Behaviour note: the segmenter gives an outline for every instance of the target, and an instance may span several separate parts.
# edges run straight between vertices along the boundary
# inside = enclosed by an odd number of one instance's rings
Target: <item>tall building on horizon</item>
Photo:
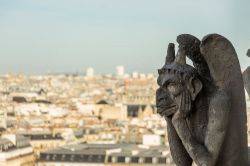
[[[125,70],[124,66],[120,65],[121,66],[117,66],[116,69],[116,75],[119,76],[124,76],[125,72]]]
[[[90,67],[89,66],[86,70],[86,76],[89,77],[93,77],[95,74],[94,68]]]
[[[138,78],[139,77],[139,73],[137,72],[132,72],[132,78]]]

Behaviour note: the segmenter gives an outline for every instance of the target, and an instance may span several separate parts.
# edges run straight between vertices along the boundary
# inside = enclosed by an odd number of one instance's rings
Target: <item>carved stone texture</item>
[[[243,73],[244,82],[245,88],[250,98],[250,65]]]
[[[243,73],[243,77],[245,88],[250,98],[250,65]],[[247,54],[248,57],[250,57],[250,49],[248,49]]]
[[[173,159],[177,166],[191,166],[193,162],[199,166],[248,166],[248,160],[246,114],[246,107],[242,75],[237,55],[231,43],[225,38],[217,34],[211,34],[204,37],[201,41],[192,35],[186,34],[177,36],[177,41],[179,45],[176,57],[173,44],[169,45],[165,64],[162,68],[158,70],[159,75],[157,81],[159,88],[156,93],[156,104],[158,113],[166,119],[170,149]],[[186,64],[186,56],[190,58],[194,67]]]

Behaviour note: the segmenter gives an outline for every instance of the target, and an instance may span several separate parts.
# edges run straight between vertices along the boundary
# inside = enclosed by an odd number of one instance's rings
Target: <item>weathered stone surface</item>
[[[243,72],[244,84],[245,88],[250,98],[250,66]]]
[[[243,73],[244,85],[247,92],[250,98],[250,65]],[[250,49],[248,49],[247,53],[247,57],[248,55],[250,58]]]
[[[231,43],[225,38],[217,34],[211,34],[204,37],[202,41],[191,35],[185,34],[177,37],[179,48],[175,58],[173,44],[170,44],[164,67],[158,70],[159,74],[158,80],[159,88],[156,93],[156,103],[158,111],[167,121],[169,142],[172,156],[177,166],[191,166],[193,162],[199,166],[247,166],[248,162],[246,106],[245,99],[243,81],[240,67],[237,55]],[[194,68],[186,63],[186,56],[192,60]]]

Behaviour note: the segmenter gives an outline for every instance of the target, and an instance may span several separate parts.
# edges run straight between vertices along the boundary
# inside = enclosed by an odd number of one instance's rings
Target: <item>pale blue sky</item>
[[[209,33],[218,33],[223,35],[230,39],[234,45],[238,54],[242,68],[246,68],[250,63],[250,58],[246,57],[246,52],[250,45],[250,0],[0,0],[0,73],[23,73],[32,74],[52,72],[82,72],[86,67],[90,66],[94,67],[97,73],[114,73],[116,65],[124,65],[127,72],[137,71],[154,73],[156,69],[162,66],[165,56],[167,44],[175,41],[177,35],[183,33],[190,33],[200,38]]]

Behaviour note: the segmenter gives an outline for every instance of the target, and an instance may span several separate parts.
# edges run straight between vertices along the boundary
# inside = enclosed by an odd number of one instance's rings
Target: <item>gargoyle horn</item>
[[[180,48],[175,59],[175,62],[173,63],[184,65],[186,64],[186,56],[184,51],[183,53],[181,49]]]
[[[175,59],[175,45],[173,43],[169,43],[167,51],[167,57],[166,55],[165,65],[167,65],[173,63]]]

